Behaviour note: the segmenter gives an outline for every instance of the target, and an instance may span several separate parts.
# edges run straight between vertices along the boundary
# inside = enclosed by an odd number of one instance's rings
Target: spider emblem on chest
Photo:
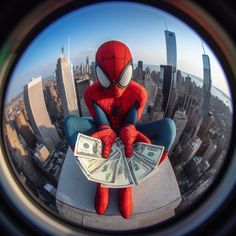
[[[118,104],[111,104],[110,109],[111,107],[111,115],[114,117],[119,117],[121,114],[121,104],[120,103]]]

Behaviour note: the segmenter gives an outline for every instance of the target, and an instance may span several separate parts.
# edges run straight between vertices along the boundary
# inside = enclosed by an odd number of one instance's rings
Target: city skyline
[[[163,46],[167,50],[162,54],[163,60],[159,65],[157,70],[143,66],[147,63],[142,57],[134,63],[138,66],[133,68],[133,80],[145,88],[148,97],[140,118],[140,123],[148,121],[157,121],[167,117],[174,120],[176,128],[176,138],[173,145],[169,151],[168,156],[160,167],[169,167],[157,172],[158,177],[146,183],[145,188],[149,185],[151,189],[145,194],[150,194],[158,202],[150,204],[150,210],[162,208],[160,203],[169,198],[165,205],[164,213],[171,217],[193,203],[212,183],[226,156],[229,146],[233,116],[230,107],[230,102],[225,102],[223,95],[217,96],[214,90],[212,75],[213,70],[211,58],[205,50],[200,54],[202,75],[200,83],[187,69],[183,73],[178,63],[182,55],[178,46],[179,34],[174,30],[162,30],[161,33],[164,39]],[[65,130],[66,116],[74,113],[85,118],[91,116],[84,100],[84,94],[88,87],[96,82],[96,64],[87,53],[82,63],[71,64],[71,56],[69,52],[65,52],[62,45],[60,53],[55,59],[53,74],[44,77],[35,75],[31,81],[26,81],[23,92],[10,101],[5,103],[3,121],[7,146],[21,182],[28,187],[44,203],[49,206],[59,214],[64,215],[65,206],[68,207],[68,219],[74,219],[76,223],[85,209],[87,214],[93,208],[92,201],[87,204],[88,208],[84,208],[83,201],[77,201],[79,195],[91,191],[88,182],[82,181],[83,173],[77,165]],[[152,189],[161,176],[162,171],[165,175],[156,190],[162,189],[164,193],[157,198],[152,193]],[[173,202],[173,196],[177,201],[170,214],[168,209]],[[167,219],[161,215],[155,215],[160,222]],[[80,209],[80,213],[74,214],[71,208]],[[168,129],[156,131],[157,135],[162,132],[168,132]],[[170,186],[169,190],[164,190],[164,186]],[[79,193],[74,192],[75,186]],[[69,185],[72,191],[67,191]],[[79,172],[81,176],[75,177]],[[77,131],[72,134],[77,136]],[[161,142],[156,144],[163,146]],[[173,186],[176,190],[174,195]],[[42,50],[42,60],[44,54]],[[114,128],[110,122],[112,130]]]
[[[178,200],[174,208],[174,213],[184,208],[190,204],[202,194],[203,190],[210,186],[226,155],[229,140],[224,140],[225,134],[230,135],[232,120],[232,113],[225,103],[211,93],[211,69],[209,56],[204,53],[202,67],[205,71],[203,86],[197,84],[191,76],[182,75],[181,70],[174,71],[175,65],[160,65],[162,71],[153,71],[144,67],[142,61],[138,61],[138,65],[134,70],[133,79],[145,88],[149,96],[141,118],[141,122],[166,118],[173,118],[176,126],[176,140],[168,155],[166,163],[169,169],[165,169],[165,178],[173,177],[170,182],[176,190],[176,195],[171,191],[170,198],[176,196]],[[78,183],[81,188],[83,183],[74,180],[75,175],[79,170],[77,164],[70,165],[73,156],[63,129],[64,119],[64,113],[69,107],[67,101],[63,106],[63,95],[58,90],[72,89],[72,87],[68,88],[66,83],[73,78],[80,115],[85,117],[90,115],[84,101],[84,92],[96,79],[94,62],[89,63],[88,57],[85,64],[78,65],[72,69],[65,55],[60,55],[57,61],[57,73],[47,79],[35,78],[25,86],[25,92],[6,105],[4,115],[5,131],[9,149],[20,176],[22,182],[40,196],[41,201],[51,205],[51,209],[57,209],[59,214],[63,214],[64,206],[73,207],[80,209],[82,213],[74,215],[77,219],[83,212],[83,204],[76,204],[71,206],[71,201],[79,195],[66,190],[67,182],[63,181],[68,176],[73,178],[69,181],[73,190]],[[61,141],[53,140],[53,130],[57,131]],[[68,201],[60,198],[61,194],[67,196]],[[166,206],[172,204],[169,198]],[[87,182],[84,187],[89,189]],[[161,201],[166,198],[164,193]],[[151,187],[153,182],[147,182]],[[166,220],[158,217],[160,221]],[[177,83],[172,83],[175,78]],[[151,204],[151,208],[157,206]],[[172,213],[167,217],[173,217]]]
[[[9,86],[7,97],[12,98],[13,94],[20,93],[19,88],[27,83],[34,77],[40,76],[44,77],[52,75],[55,71],[56,67],[55,61],[59,58],[61,46],[65,47],[66,55],[69,53],[71,61],[75,66],[85,61],[87,56],[89,56],[90,61],[94,61],[94,57],[98,46],[105,41],[112,39],[119,40],[127,44],[132,53],[134,62],[136,65],[138,60],[142,60],[145,64],[156,65],[167,64],[166,57],[165,39],[164,30],[168,30],[175,33],[177,40],[177,49],[178,55],[177,64],[177,68],[199,77],[203,79],[202,60],[203,49],[201,42],[204,44],[205,51],[209,56],[211,60],[212,76],[212,84],[229,95],[227,84],[223,71],[215,56],[207,45],[197,34],[181,21],[174,17],[160,10],[140,4],[132,3],[102,3],[89,6],[72,12],[59,19],[50,25],[35,38],[23,54],[14,71]],[[119,12],[125,13],[123,18],[118,20]],[[68,40],[69,44],[70,52],[68,50]]]
[[[62,48],[62,51],[60,57],[57,61],[56,77],[59,95],[61,99],[63,112],[64,117],[74,114],[74,115],[78,115],[78,108],[77,104],[75,87],[74,83],[73,68],[69,59],[65,56],[64,52],[64,48]]]

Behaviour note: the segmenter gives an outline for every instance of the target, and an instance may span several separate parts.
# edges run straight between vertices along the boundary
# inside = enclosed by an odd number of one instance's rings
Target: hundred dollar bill
[[[106,185],[105,184],[101,185],[104,187],[115,188],[123,188],[131,186],[135,185],[134,184],[134,182],[129,170],[128,167],[127,163],[126,158],[121,157],[119,161],[115,178],[115,183],[111,183]]]
[[[120,150],[124,148],[124,145],[121,139],[121,138],[118,137],[115,141],[116,142],[112,145],[117,149]]]
[[[78,164],[79,164],[81,169],[87,178],[87,179],[91,180],[90,176],[95,172],[104,164],[109,160],[102,158],[93,158],[79,155],[77,158]],[[119,154],[119,150],[114,147],[112,147],[111,152],[109,158],[113,158]]]
[[[128,163],[130,172],[131,172],[133,179],[136,185],[138,184],[145,179],[150,176],[158,170],[153,166],[144,160],[143,160],[137,156],[135,152],[133,152],[133,154],[131,158],[129,158]]]
[[[74,153],[75,156],[82,156],[88,158],[102,158],[102,144],[101,140],[90,137],[83,134],[79,133],[77,137]]]
[[[100,158],[95,159],[89,158],[85,158],[81,156],[79,156],[78,158],[77,156],[77,161],[80,166],[81,169],[87,178],[90,180],[90,178],[89,177],[101,167],[106,161],[106,159],[98,159]]]
[[[110,184],[110,183],[114,184],[115,182],[115,178],[116,172],[121,155],[120,151],[119,153],[118,151],[117,154],[112,156],[111,158],[106,159],[106,162],[90,176],[89,175],[89,179],[95,182],[106,184]]]
[[[120,150],[114,143],[111,149],[110,155],[109,155],[108,159],[112,158],[118,155],[119,155],[120,158],[121,152]]]
[[[101,183],[103,187],[116,188],[123,188],[137,184],[138,184],[143,180],[150,176],[157,171],[156,167],[159,162],[164,149],[164,147],[138,142],[133,145],[133,154],[131,158],[125,158],[124,145],[120,138],[117,138],[111,149],[111,152],[108,159],[104,159],[102,156],[102,144],[101,140],[90,137],[82,134],[78,134],[76,145],[74,153],[77,158],[77,161],[82,171],[88,180],[95,182]]]
[[[157,166],[159,162],[165,147],[151,144],[149,144],[141,142],[136,142],[133,147],[133,151],[139,156],[154,166]]]

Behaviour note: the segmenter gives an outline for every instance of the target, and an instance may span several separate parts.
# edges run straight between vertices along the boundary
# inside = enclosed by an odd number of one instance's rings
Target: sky
[[[164,30],[175,31],[177,47],[177,69],[178,69],[201,78],[203,77],[202,55],[203,53],[202,43],[203,43],[206,55],[209,55],[211,67],[212,84],[224,92],[229,95],[228,85],[223,70],[214,54],[203,39],[187,25],[173,16],[156,8],[137,3],[113,2],[101,3],[92,5],[75,10],[60,18],[51,24],[39,34],[30,44],[21,57],[14,70],[11,78],[7,93],[7,100],[12,98],[23,90],[24,85],[28,83],[33,77],[41,76],[44,77],[52,75],[56,68],[57,59],[59,58],[62,46],[64,46],[65,52],[68,56],[68,52],[73,65],[78,65],[84,61],[87,55],[90,61],[94,61],[95,54],[98,47],[106,41],[111,40],[123,41],[129,48],[133,57],[133,62],[136,64],[138,60],[142,60],[144,64],[156,65],[167,64],[166,59],[166,47]]]

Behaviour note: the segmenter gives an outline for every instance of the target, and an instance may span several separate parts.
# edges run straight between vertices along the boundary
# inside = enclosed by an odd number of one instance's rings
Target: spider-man
[[[132,156],[132,147],[133,143],[138,141],[156,144],[164,146],[165,150],[161,159],[160,164],[166,158],[174,140],[176,131],[174,123],[171,119],[164,119],[156,121],[152,121],[143,123],[137,123],[140,119],[147,100],[146,90],[142,86],[135,82],[131,81],[133,69],[131,53],[126,45],[117,41],[108,41],[100,46],[96,54],[96,74],[98,81],[89,87],[85,92],[84,98],[92,118],[81,118],[71,115],[65,121],[65,131],[70,143],[70,147],[74,148],[78,132],[90,135],[101,140],[103,144],[102,154],[104,158],[108,158],[113,144],[119,136],[125,145],[125,154],[128,159]],[[132,191],[131,187],[119,189],[119,207],[121,215],[125,218],[129,218],[133,210]],[[109,188],[101,187],[101,184],[97,184],[95,203],[95,208],[98,214],[104,214],[109,204]]]

